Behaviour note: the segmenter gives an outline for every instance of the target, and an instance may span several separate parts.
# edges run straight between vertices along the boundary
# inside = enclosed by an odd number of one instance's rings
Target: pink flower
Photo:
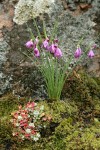
[[[33,134],[36,134],[36,132],[37,131],[33,130],[32,129],[31,134],[35,135]]]
[[[39,49],[38,51],[37,46],[34,50],[34,54],[37,58],[38,57],[40,56]]]
[[[48,49],[51,53],[55,53],[57,46],[56,48],[55,44],[50,44],[52,45],[48,47]]]
[[[28,125],[28,121],[26,120],[21,120],[20,123],[20,127],[27,127]]]
[[[34,42],[33,44],[32,40],[29,41],[24,45],[28,48],[33,48],[34,46]]]
[[[93,58],[94,57],[94,53],[93,50],[90,50],[88,54],[89,59],[90,58]]]
[[[22,111],[21,115],[24,119],[28,117],[28,114],[27,114],[23,112]]]
[[[34,102],[28,102],[26,106],[28,108],[34,108],[35,104]]]
[[[60,58],[62,57],[62,51],[58,48],[56,48],[54,55],[55,57]]]
[[[49,44],[49,39],[48,39],[44,40],[42,47],[43,46],[46,50],[48,48]]]
[[[30,134],[25,134],[25,137],[28,139],[30,139],[31,134],[30,136]]]
[[[80,47],[78,47],[74,54],[75,59],[76,58],[79,58],[81,56],[82,52]]]

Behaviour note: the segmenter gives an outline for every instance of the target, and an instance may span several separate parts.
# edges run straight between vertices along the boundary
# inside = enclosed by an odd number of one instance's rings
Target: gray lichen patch
[[[19,1],[15,8],[15,15],[13,21],[17,23],[18,24],[22,24],[26,22],[33,17],[35,18],[41,14],[46,13],[50,13],[51,10],[55,0],[19,0]]]
[[[7,59],[6,55],[10,47],[9,46],[6,41],[0,41],[0,94],[1,96],[4,92],[4,91],[8,90],[10,85],[9,84],[9,80],[10,82],[9,77],[6,77],[8,76],[4,74],[4,70],[3,66],[4,64],[7,60]]]

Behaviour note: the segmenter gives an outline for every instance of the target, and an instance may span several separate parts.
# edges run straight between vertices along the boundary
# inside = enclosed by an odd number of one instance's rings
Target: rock
[[[5,0],[2,4],[2,6],[0,2],[0,8],[1,6],[0,12],[1,16],[0,29],[0,93],[1,95],[8,91],[14,91],[15,94],[21,95],[40,96],[46,96],[46,92],[44,87],[44,83],[43,79],[40,74],[34,66],[32,62],[21,53],[27,51],[24,45],[26,41],[30,39],[30,35],[24,22],[26,21],[34,33],[35,37],[37,34],[32,20],[30,20],[29,13],[31,10],[31,5],[29,12],[25,12],[25,9],[20,9],[22,8],[19,4],[25,5],[26,7],[26,2],[22,4],[20,0],[15,8],[15,16],[13,16],[14,9],[14,4],[18,0],[8,1]],[[97,48],[94,53],[99,56],[100,40],[97,36],[100,31],[100,22],[99,18],[100,14],[100,2],[95,0],[91,2],[92,7],[87,9],[86,10],[87,6],[83,6],[84,3],[81,3],[81,11],[79,7],[79,3],[73,2],[72,4],[70,0],[71,7],[69,12],[69,9],[64,10],[61,0],[55,0],[55,4],[53,0],[48,4],[54,4],[46,8],[46,13],[42,15],[45,20],[48,32],[50,33],[54,23],[57,18],[58,20],[58,37],[61,41],[60,47],[65,55],[65,59],[75,51],[78,43],[81,37],[85,37],[83,43],[82,41],[81,47],[83,51],[90,45],[91,46],[96,42]],[[99,64],[99,59],[97,58],[90,60],[86,58],[85,59],[83,64],[86,65],[89,72],[93,72],[93,75],[98,76],[100,72],[98,68]],[[42,21],[41,16],[38,12],[36,18],[39,28],[42,34]],[[18,15],[21,10],[21,16]],[[77,9],[74,5],[78,5]],[[74,64],[74,60],[70,63]],[[13,17],[16,23],[13,22]],[[28,0],[28,5],[30,4]],[[67,0],[66,3],[67,6]],[[33,11],[33,5],[32,8]],[[42,4],[42,0],[41,1]]]
[[[39,16],[41,14],[46,13],[50,13],[53,6],[52,5],[54,4],[55,0],[49,0],[51,1],[47,0],[34,0],[36,1],[31,0],[25,1],[27,0],[19,0],[18,4],[16,6],[14,20],[13,18],[14,22],[16,22],[18,24],[22,24],[26,22],[27,22],[28,19],[32,19],[33,17],[35,18]]]
[[[10,88],[9,77],[8,78],[6,74],[5,76],[4,70],[5,70],[3,66],[3,65],[7,60],[7,59],[6,55],[9,49],[9,46],[6,41],[3,41],[3,38],[0,42],[0,95],[1,95]]]

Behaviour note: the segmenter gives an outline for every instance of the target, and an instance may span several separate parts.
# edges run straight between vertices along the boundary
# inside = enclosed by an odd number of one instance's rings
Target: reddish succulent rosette
[[[19,109],[19,110],[14,112],[10,115],[12,115],[11,123],[12,122],[14,128],[13,133],[12,135],[16,137],[16,135],[19,139],[23,140],[27,139],[28,140],[32,140],[36,141],[39,140],[40,136],[39,130],[39,126],[37,122],[40,120],[43,121],[49,121],[51,120],[50,117],[46,117],[45,114],[44,112],[43,114],[44,107],[43,105],[39,107],[35,102],[28,102],[23,108],[20,104]],[[47,118],[46,120],[43,118]]]

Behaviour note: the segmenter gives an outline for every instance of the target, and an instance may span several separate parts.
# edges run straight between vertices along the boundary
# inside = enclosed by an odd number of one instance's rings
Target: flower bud
[[[30,41],[29,41],[24,45],[28,48],[33,48],[34,44],[31,39]]]
[[[55,53],[56,49],[55,44],[50,44],[52,45],[48,47],[48,49],[51,53]]]
[[[38,57],[40,56],[39,49],[38,51],[37,46],[34,50],[34,54],[37,58]]]
[[[76,58],[79,58],[81,56],[82,52],[80,47],[78,47],[74,54],[75,59]]]
[[[90,50],[88,54],[89,59],[90,58],[93,58],[94,57],[94,53],[93,50]]]
[[[56,48],[54,55],[54,57],[61,58],[62,56],[62,51],[58,48]]]
[[[46,49],[49,45],[49,42],[47,38],[43,43],[43,47]]]

